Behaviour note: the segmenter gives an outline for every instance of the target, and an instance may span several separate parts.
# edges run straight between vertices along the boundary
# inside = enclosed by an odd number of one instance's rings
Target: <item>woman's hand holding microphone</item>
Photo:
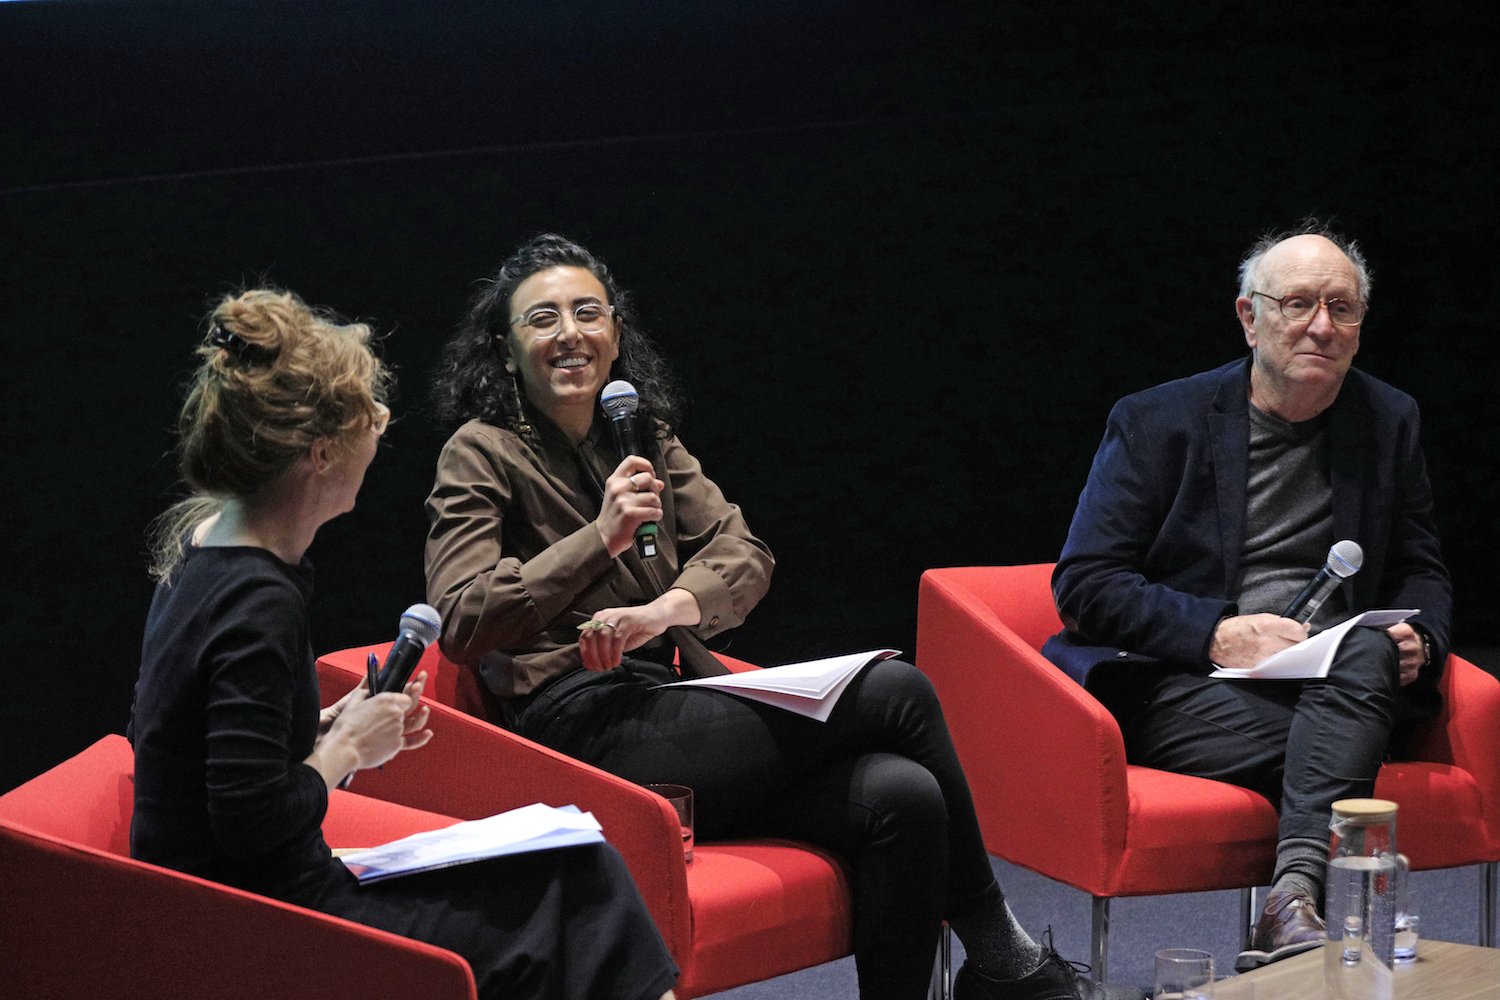
[[[644,458],[632,455],[623,460],[605,482],[601,511],[595,525],[610,556],[617,557],[632,545],[636,529],[642,524],[659,521],[663,513],[660,494],[666,484],[655,477],[651,463]]]
[[[382,765],[402,751],[422,747],[432,738],[432,731],[425,728],[430,713],[428,707],[419,703],[427,676],[425,671],[417,674],[400,692],[386,692],[369,697],[365,681],[320,715],[320,733],[312,754],[304,761],[322,775],[329,788],[333,788],[352,772]]]

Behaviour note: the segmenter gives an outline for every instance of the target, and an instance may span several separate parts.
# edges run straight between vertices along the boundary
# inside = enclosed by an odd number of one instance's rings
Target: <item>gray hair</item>
[[[1260,290],[1261,280],[1260,269],[1266,254],[1281,242],[1299,235],[1316,235],[1329,239],[1349,260],[1356,270],[1357,294],[1362,302],[1369,304],[1372,280],[1365,257],[1356,242],[1331,229],[1325,222],[1314,217],[1308,217],[1289,229],[1278,232],[1267,232],[1252,245],[1239,266],[1240,287],[1239,296],[1252,300],[1252,310],[1258,316],[1259,302],[1250,294],[1254,290]]]

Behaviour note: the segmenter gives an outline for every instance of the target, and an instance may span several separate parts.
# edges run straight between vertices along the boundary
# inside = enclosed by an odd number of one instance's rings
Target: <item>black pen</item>
[[[367,697],[373,697],[376,692],[378,667],[378,660],[375,652],[369,652],[367,659],[367,678],[368,688]],[[347,789],[352,783],[354,772],[350,772],[335,786],[339,789]]]

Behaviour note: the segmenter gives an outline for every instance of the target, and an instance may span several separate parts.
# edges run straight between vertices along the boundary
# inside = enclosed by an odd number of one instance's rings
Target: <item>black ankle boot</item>
[[[997,980],[984,975],[967,962],[960,968],[954,983],[954,1000],[1145,1000],[1145,994],[1137,989],[1103,986],[1084,975],[1090,967],[1065,961],[1053,948],[1050,926],[1044,935],[1041,965],[1022,978],[1013,980]]]

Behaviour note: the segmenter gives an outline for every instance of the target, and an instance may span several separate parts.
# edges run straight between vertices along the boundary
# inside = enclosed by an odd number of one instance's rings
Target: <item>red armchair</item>
[[[133,755],[127,740],[115,734],[0,797],[0,984],[0,997],[211,997],[228,1000],[302,996],[346,1000],[405,995],[460,1000],[477,996],[472,972],[462,958],[450,951],[129,858],[128,841],[133,804]],[[337,846],[366,846],[452,823],[453,819],[335,791],[324,826],[325,836]]]
[[[665,800],[640,786],[546,748],[484,721],[494,703],[473,674],[442,657],[434,644],[417,667],[428,671],[433,741],[419,752],[401,755],[380,770],[357,774],[352,791],[460,818],[477,818],[525,803],[575,804],[596,814],[609,840],[622,854],[681,972],[675,993],[683,1000],[784,974],[847,956],[851,951],[851,909],[848,880],[839,859],[808,844],[772,839],[696,843],[692,864],[684,863],[677,817]],[[389,644],[337,651],[317,660],[323,700],[332,701],[359,682],[370,651],[383,659]],[[753,669],[750,664],[724,659],[731,669]]]
[[[993,854],[1089,893],[1093,899],[1092,959],[1099,978],[1106,975],[1109,902],[1114,897],[1241,888],[1241,933],[1246,935],[1253,914],[1252,887],[1268,883],[1274,859],[1277,814],[1268,799],[1233,785],[1127,764],[1119,726],[1101,704],[1040,654],[1041,644],[1061,627],[1050,592],[1051,563],[1022,566],[933,569],[924,574],[920,583],[916,663],[934,682],[971,785],[987,847]],[[1500,857],[1500,682],[1462,659],[1450,657],[1444,680],[1445,711],[1422,733],[1417,760],[1387,764],[1380,773],[1375,793],[1401,803],[1400,844],[1418,870],[1482,863],[1482,943],[1493,944],[1497,861]]]

